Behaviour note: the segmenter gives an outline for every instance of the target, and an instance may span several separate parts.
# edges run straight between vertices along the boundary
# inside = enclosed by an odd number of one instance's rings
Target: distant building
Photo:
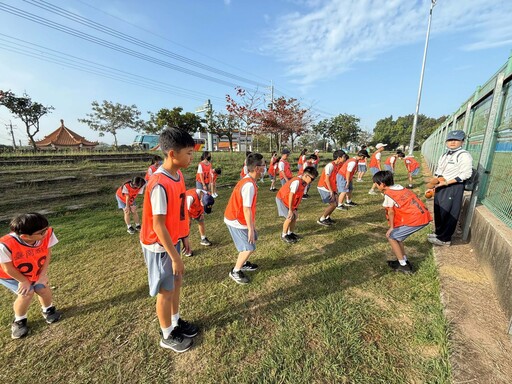
[[[98,142],[91,142],[71,130],[64,125],[64,120],[60,119],[61,126],[42,140],[36,141],[36,145],[38,149],[50,150],[69,149],[80,150],[85,149],[90,150],[95,148],[98,144]]]
[[[247,135],[247,144],[246,139],[245,132],[241,132],[236,129],[233,133],[233,151],[252,151],[253,139],[252,133]],[[219,141],[219,138],[217,135],[213,134],[213,151],[230,151],[228,137],[222,136]],[[207,140],[207,134],[199,132],[195,133],[195,137]]]

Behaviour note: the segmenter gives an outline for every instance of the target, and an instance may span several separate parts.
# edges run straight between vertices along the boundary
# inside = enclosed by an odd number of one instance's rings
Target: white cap
[[[320,150],[319,149],[315,149],[314,153],[315,152],[320,152]]]
[[[379,143],[376,145],[376,149],[379,149],[387,146],[387,144]]]

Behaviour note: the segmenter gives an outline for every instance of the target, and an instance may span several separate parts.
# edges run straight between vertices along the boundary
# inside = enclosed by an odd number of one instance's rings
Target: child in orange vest
[[[413,188],[413,176],[415,176],[419,174],[420,170],[420,165],[418,161],[412,156],[407,156],[403,153],[402,152],[397,154],[397,156],[404,161],[408,174],[409,185],[408,186],[409,188]]]
[[[211,172],[212,165],[211,164],[211,155],[209,151],[204,151],[201,156],[201,160],[198,166],[196,177],[196,189],[202,189],[208,191],[209,187]]]
[[[238,182],[234,188],[224,213],[224,219],[239,254],[234,268],[229,272],[229,276],[238,284],[248,284],[250,280],[244,273],[246,271],[255,271],[258,266],[249,262],[248,259],[255,250],[256,246],[257,234],[255,226],[255,219],[258,188],[256,182],[259,178],[264,170],[265,162],[262,155],[258,153],[251,153],[246,159],[248,174],[243,179]]]
[[[306,166],[305,164],[307,160],[307,155],[306,155],[308,151],[305,147],[301,152],[299,156],[298,163],[298,174],[302,174],[303,170]]]
[[[212,211],[212,207],[215,202],[214,197],[205,191],[196,189],[190,189],[186,191],[186,203],[190,219],[197,221],[198,225],[198,228],[201,238],[200,244],[206,246],[211,246],[212,244],[206,236],[206,232],[204,220],[204,214],[210,214]],[[182,239],[184,248],[184,255],[189,257],[194,255],[193,254],[190,247],[189,237],[188,236]]]
[[[217,179],[220,174],[221,176],[222,170],[219,166],[218,168],[212,169],[211,174],[210,190],[212,198],[216,198],[218,197],[216,185]]]
[[[339,169],[336,177],[336,181],[338,196],[338,203],[337,210],[348,210],[347,206],[348,207],[352,206],[357,206],[358,204],[352,201],[353,179],[355,174],[358,169],[358,162],[363,159],[366,159],[366,155],[364,151],[359,151],[357,155],[351,159],[347,160],[343,164]],[[346,204],[344,202],[346,197]]]
[[[27,323],[27,312],[34,295],[37,294],[42,307],[42,314],[48,324],[54,323],[60,319],[61,313],[57,311],[52,302],[52,294],[49,284],[47,272],[51,257],[51,249],[58,241],[46,218],[38,213],[27,213],[15,217],[10,223],[11,233],[0,238],[0,284],[14,292],[17,296],[13,306],[15,315],[11,328],[11,338],[16,339],[24,337],[30,332]]]
[[[381,171],[381,156],[382,156],[381,152],[384,151],[384,150],[387,145],[388,144],[378,143],[376,146],[376,151],[371,155],[370,159],[370,163],[369,165],[372,176],[376,174],[377,172]],[[368,194],[372,195],[376,195],[375,188],[377,187],[375,183],[374,182],[371,188],[368,193]]]
[[[290,166],[289,162],[287,160],[289,156],[290,152],[290,150],[286,149],[283,149],[281,153],[282,155],[280,160],[278,164],[278,169],[281,185],[284,185],[287,181],[293,177]]]
[[[273,151],[271,155],[270,163],[268,169],[268,173],[271,180],[270,192],[271,191],[278,191],[275,187],[276,171],[278,167],[278,164],[280,160],[280,157],[278,156],[276,151]]]
[[[311,154],[308,158],[303,164],[303,168],[299,170],[298,175],[301,175],[306,167],[312,167],[316,169],[316,163],[318,159],[317,155],[313,154]],[[307,199],[310,197],[308,193],[311,186],[311,184],[308,184],[305,189],[303,197],[303,199]]]
[[[145,190],[140,240],[145,261],[148,271],[149,292],[151,296],[156,296],[156,311],[161,331],[160,346],[178,352],[187,351],[192,345],[192,339],[199,331],[198,327],[182,319],[179,314],[180,292],[184,270],[184,265],[180,253],[180,239],[189,236],[189,218],[186,206],[186,190],[184,178],[180,169],[188,167],[193,159],[195,141],[186,131],[176,128],[170,128],[163,131],[160,136],[160,147],[164,155],[164,161],[161,167],[153,174],[148,183]]]
[[[401,151],[397,151],[397,153],[390,156],[385,160],[384,169],[385,170],[391,171],[393,173],[395,172],[396,162],[399,153],[400,155]]]
[[[142,195],[144,192],[144,188],[146,181],[140,177],[134,177],[133,179],[127,181],[116,190],[116,199],[118,203],[118,208],[123,210],[124,214],[124,219],[127,226],[127,231],[129,234],[133,234],[137,231],[141,230],[140,222],[135,201],[138,195]],[[135,227],[131,226],[130,213],[132,214],[135,222]]]
[[[162,163],[162,157],[158,155],[154,155],[156,156],[153,156],[151,164],[148,169],[145,176],[145,180],[148,181],[150,176],[155,172]]]
[[[276,202],[278,210],[278,215],[285,218],[281,237],[284,242],[291,243],[298,242],[299,236],[294,233],[295,226],[298,216],[298,207],[305,192],[306,187],[310,185],[313,180],[318,176],[318,171],[312,166],[306,166],[302,171],[301,175],[292,178],[280,189],[276,197]]]
[[[330,226],[336,222],[330,218],[330,214],[337,208],[337,191],[336,178],[339,168],[348,157],[343,150],[336,150],[333,154],[333,161],[327,164],[324,168],[320,177],[317,188],[323,203],[330,204],[325,210],[323,214],[317,221],[318,224],[325,226]]]
[[[432,219],[428,210],[422,201],[410,190],[405,188],[398,184],[394,184],[393,175],[390,171],[379,171],[373,176],[373,180],[377,187],[385,196],[383,205],[386,210],[386,215],[389,226],[386,236],[397,259],[387,262],[389,266],[396,271],[408,274],[413,273],[413,266],[407,259],[403,243],[406,238],[428,225]]]
[[[360,160],[358,163],[358,169],[357,182],[362,182],[363,180],[362,179],[364,175],[367,171],[367,158],[371,158],[370,157],[367,150],[367,146],[366,145],[362,145],[360,151],[361,152],[362,152],[366,155],[364,159]]]

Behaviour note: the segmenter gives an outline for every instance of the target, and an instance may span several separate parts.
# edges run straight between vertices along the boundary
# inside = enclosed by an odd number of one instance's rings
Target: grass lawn
[[[54,302],[63,313],[62,321],[50,326],[43,321],[38,303],[34,302],[29,311],[30,336],[22,340],[10,340],[13,294],[0,288],[0,381],[17,383],[40,382],[69,383],[444,383],[451,381],[448,355],[447,324],[442,312],[437,271],[426,236],[427,228],[406,240],[406,251],[418,272],[411,276],[391,273],[385,262],[392,254],[385,237],[386,227],[381,196],[367,195],[371,176],[367,174],[363,183],[355,183],[354,199],[360,206],[334,213],[335,225],[330,228],[319,226],[316,222],[324,207],[314,186],[310,192],[311,198],[302,202],[297,230],[304,238],[291,246],[280,240],[282,220],[277,217],[274,192],[269,191],[269,179],[259,186],[257,220],[259,239],[252,261],[261,267],[250,275],[252,282],[246,286],[237,285],[227,276],[238,255],[223,221],[223,212],[231,191],[229,186],[221,187],[212,214],[206,218],[207,235],[214,245],[208,248],[200,246],[197,226],[190,228],[194,257],[184,259],[186,271],[180,312],[184,318],[198,324],[202,329],[191,350],[182,355],[160,348],[154,298],[148,296],[146,270],[137,236],[127,235],[121,213],[116,210],[114,191],[99,196],[95,207],[51,216],[50,221],[60,242],[54,248],[50,270],[50,283],[54,290]],[[213,158],[224,167],[218,184],[234,184],[243,161],[240,155],[214,154]],[[406,185],[405,168],[399,163],[397,181]],[[185,172],[191,186],[197,162]],[[4,234],[8,230],[4,222],[0,228]]]

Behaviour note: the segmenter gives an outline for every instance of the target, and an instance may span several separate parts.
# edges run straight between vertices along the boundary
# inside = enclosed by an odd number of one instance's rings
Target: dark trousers
[[[442,241],[451,241],[452,236],[455,232],[462,205],[464,191],[464,187],[463,183],[459,183],[444,187],[436,190],[434,198],[434,208],[435,230],[438,239]]]

